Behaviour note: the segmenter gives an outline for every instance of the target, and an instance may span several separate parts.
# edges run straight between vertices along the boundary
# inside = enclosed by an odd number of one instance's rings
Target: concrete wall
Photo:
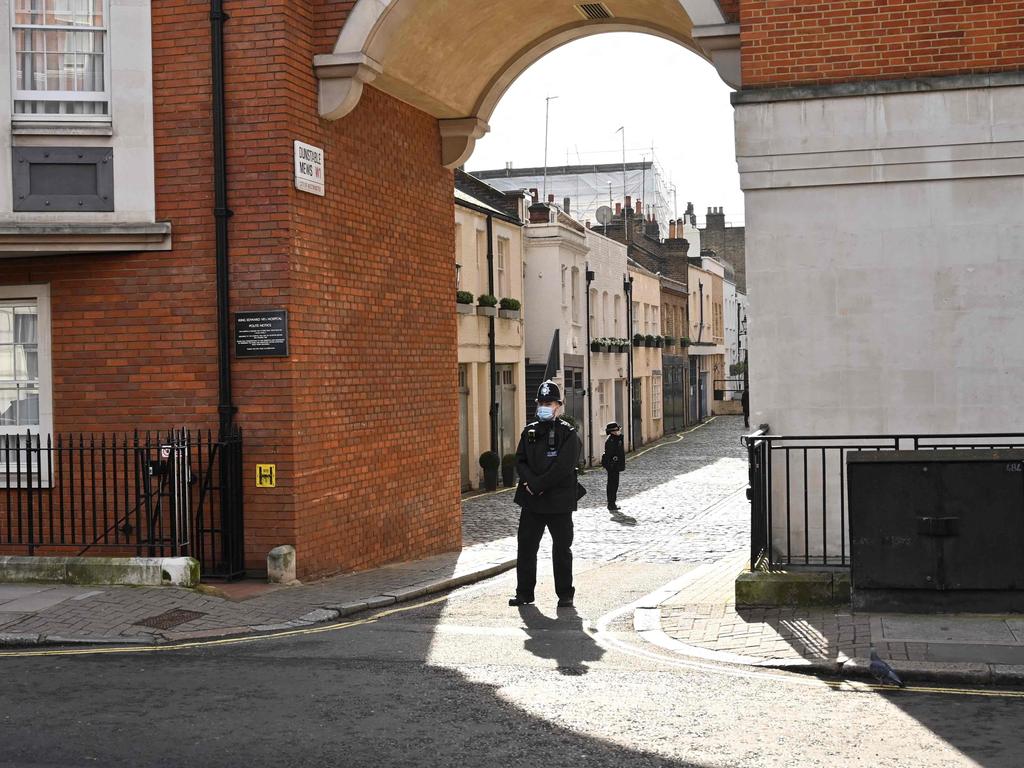
[[[1024,87],[978,87],[923,93],[899,93],[736,105],[738,157],[748,204],[748,277],[756,323],[751,329],[752,422],[768,422],[777,433],[841,433],[1002,431],[1015,422],[1024,385],[1024,339],[1018,331],[1024,318],[1024,218]],[[801,211],[800,227],[790,226],[791,211]]]

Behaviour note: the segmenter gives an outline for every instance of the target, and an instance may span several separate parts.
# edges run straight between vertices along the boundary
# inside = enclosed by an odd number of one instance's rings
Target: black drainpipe
[[[214,189],[215,194],[214,211],[216,230],[216,281],[218,336],[218,407],[220,435],[223,440],[231,431],[236,410],[232,398],[231,375],[228,248],[228,221],[232,213],[227,206],[227,189],[224,72],[224,25],[229,17],[224,10],[223,0],[211,0],[211,45]]]
[[[632,415],[633,401],[633,359],[634,349],[633,336],[634,330],[632,318],[632,299],[633,277],[626,275],[623,286],[626,297],[627,331],[629,338],[629,350],[627,358],[627,426],[628,445],[630,450],[634,448],[633,421]]]
[[[587,315],[586,332],[587,378],[587,426],[588,448],[588,465],[592,464],[594,455],[593,444],[593,425],[592,402],[593,398],[591,368],[592,361],[591,338],[591,311],[590,296],[591,292],[590,287],[595,278],[595,272],[589,269],[589,264],[587,264],[585,273],[586,279],[586,311]]]
[[[490,411],[491,451],[498,453],[497,430],[498,405],[496,399],[496,319],[492,315],[489,319],[489,350],[490,372]],[[494,295],[494,287],[493,218],[490,214],[486,216],[486,222],[488,281],[488,293]]]

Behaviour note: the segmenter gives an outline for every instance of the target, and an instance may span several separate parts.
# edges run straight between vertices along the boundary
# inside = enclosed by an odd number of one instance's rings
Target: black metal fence
[[[849,530],[846,455],[856,451],[936,450],[941,449],[966,450],[1006,448],[1024,448],[1024,434],[1001,433],[993,434],[793,436],[771,435],[767,425],[742,439],[748,451],[751,512],[751,564],[754,569],[800,565],[849,566]]]
[[[715,379],[713,382],[713,394],[715,400],[725,400],[727,395],[732,399],[739,399],[745,389],[745,384],[743,375],[721,379]]]
[[[7,553],[80,555],[94,553],[145,556],[190,556],[199,560],[204,576],[236,577],[244,570],[242,482],[242,438],[240,430],[220,440],[209,431],[175,430],[126,434],[0,435],[0,549]]]

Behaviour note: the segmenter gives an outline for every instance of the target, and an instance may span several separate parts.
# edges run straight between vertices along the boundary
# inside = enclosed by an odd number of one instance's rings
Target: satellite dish
[[[596,209],[595,216],[599,224],[605,225],[611,221],[613,216],[613,210],[608,206],[601,206]]]

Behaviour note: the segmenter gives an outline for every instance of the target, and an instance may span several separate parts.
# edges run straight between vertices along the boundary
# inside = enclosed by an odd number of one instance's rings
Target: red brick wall
[[[739,12],[741,0],[718,0],[721,9],[726,18],[732,21],[739,21]]]
[[[298,561],[308,574],[358,568],[455,549],[461,541],[460,523],[456,380],[457,366],[456,318],[452,307],[454,234],[452,173],[440,165],[440,141],[436,119],[367,87],[355,112],[334,124],[317,118],[315,81],[309,76],[309,60],[323,42],[332,47],[336,33],[325,36],[308,3],[290,3],[288,28],[310,30],[291,37],[294,46],[285,71],[292,87],[286,153],[293,138],[324,147],[328,194],[323,198],[292,190],[292,309],[293,357],[304,374],[295,382]]]
[[[825,0],[798,4],[785,0],[741,0],[742,65],[744,86],[787,85],[1015,70],[1024,67],[1024,2],[981,2],[977,0],[914,0],[906,3],[895,0]]]

